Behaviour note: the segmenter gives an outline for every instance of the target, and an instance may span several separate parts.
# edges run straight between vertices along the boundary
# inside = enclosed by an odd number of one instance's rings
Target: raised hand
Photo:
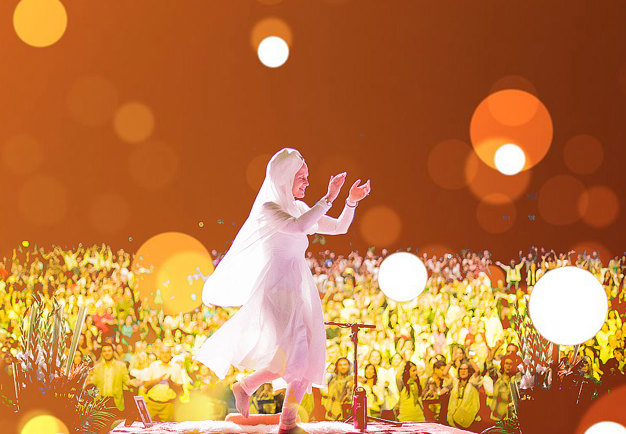
[[[352,186],[350,190],[348,200],[353,203],[357,203],[369,194],[371,190],[370,181],[369,179],[365,184],[359,186],[360,180],[359,178]]]
[[[344,172],[334,176],[331,176],[328,187],[327,200],[331,202],[335,200],[339,193],[345,181],[346,176],[347,172]]]

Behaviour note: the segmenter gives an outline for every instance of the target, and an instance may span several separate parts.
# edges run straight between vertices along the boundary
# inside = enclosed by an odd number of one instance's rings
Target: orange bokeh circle
[[[477,159],[472,160],[468,167],[466,167],[466,162],[473,151],[471,147],[463,141],[457,140],[446,140],[435,145],[431,150],[428,156],[427,166],[428,172],[432,180],[439,186],[446,189],[458,189],[464,187],[475,178],[478,169]]]
[[[267,164],[271,158],[271,154],[260,154],[252,159],[248,164],[246,168],[246,180],[249,187],[254,191],[259,191],[265,177]]]
[[[369,245],[373,245],[379,248],[389,248],[393,243],[397,241],[401,233],[402,225],[401,220],[397,212],[388,206],[382,205],[378,205],[370,208],[366,210],[360,222],[359,227],[362,237]]]
[[[569,250],[575,250],[577,254],[582,254],[586,252],[587,255],[589,255],[594,251],[598,251],[601,259],[604,264],[608,264],[609,260],[613,258],[612,252],[603,244],[597,241],[592,241],[588,240],[586,241],[581,241],[574,244]],[[576,255],[570,255],[570,260],[576,261]]]
[[[166,314],[176,314],[190,311],[202,304],[203,278],[199,275],[208,276],[214,271],[211,257],[207,249],[195,238],[183,233],[175,232],[166,232],[154,236],[141,245],[135,254],[131,267],[135,277],[135,289],[138,290],[142,305],[159,309],[161,306]]]
[[[609,421],[618,423],[626,427],[626,412],[624,412],[624,404],[626,401],[626,385],[622,385],[611,389],[610,393],[604,394],[595,399],[582,416],[576,429],[575,434],[584,434],[590,427],[599,422]]]
[[[533,84],[527,79],[522,76],[518,75],[508,75],[502,77],[495,82],[491,87],[490,91],[493,93],[503,90],[515,89],[524,91],[531,94],[536,95],[538,94],[537,90]]]
[[[580,196],[578,202],[578,209],[584,221],[591,226],[597,228],[608,226],[615,221],[619,213],[620,207],[619,199],[616,193],[608,187],[604,186],[595,186],[587,189]]]
[[[524,171],[534,166],[544,158],[550,148],[553,136],[553,129],[552,120],[546,107],[538,98],[530,93],[517,89],[506,89],[491,94],[480,103],[475,110],[470,123],[470,132],[471,142],[479,158],[486,164],[495,169],[494,157],[497,150],[504,144],[511,143],[520,147],[524,151],[526,158]]]
[[[139,102],[130,102],[119,107],[115,113],[113,121],[114,130],[123,141],[130,143],[136,143],[141,142],[150,137],[154,129],[155,121],[152,110],[144,104]]]
[[[568,140],[564,147],[564,160],[567,167],[573,172],[577,174],[590,174],[596,171],[600,166],[603,160],[604,154],[603,147],[600,141],[596,138],[587,134],[581,134],[573,137]]]
[[[476,211],[476,215],[479,225],[487,232],[494,234],[500,234],[505,232],[512,228],[517,216],[516,207],[509,197],[500,193],[486,195],[478,205]]]
[[[477,198],[488,203],[499,204],[504,204],[521,196],[528,187],[530,183],[532,175],[532,171],[524,171],[512,176],[505,175],[493,168],[485,164],[473,152],[468,155],[465,165],[464,171],[467,183],[470,190]]]
[[[275,36],[279,37],[285,41],[290,48],[292,45],[293,37],[291,29],[287,23],[281,19],[276,17],[269,17],[259,21],[253,28],[251,32],[250,40],[253,50],[256,52],[260,43],[266,38],[271,36]]]
[[[538,199],[537,204],[539,213],[544,221],[550,224],[557,225],[567,225],[577,221],[582,217],[579,207],[580,196],[584,193],[585,187],[582,182],[570,175],[556,175],[545,182],[541,187],[538,193]]]

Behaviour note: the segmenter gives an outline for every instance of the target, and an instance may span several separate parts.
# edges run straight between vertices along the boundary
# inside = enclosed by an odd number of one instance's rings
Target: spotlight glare
[[[276,68],[282,66],[287,60],[289,56],[289,46],[283,39],[277,36],[271,36],[262,40],[258,47],[257,53],[260,61],[266,66],[270,68]]]
[[[505,175],[515,175],[521,171],[525,165],[526,159],[524,152],[520,147],[514,144],[504,144],[498,148],[494,156],[494,163],[499,172]]]

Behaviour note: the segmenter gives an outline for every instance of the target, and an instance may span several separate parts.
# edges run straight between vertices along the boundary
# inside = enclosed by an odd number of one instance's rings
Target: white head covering
[[[292,193],[292,189],[295,176],[304,163],[304,159],[296,149],[284,148],[275,154],[268,163],[265,179],[253,205],[249,216],[237,235],[231,247],[214,272],[204,283],[202,300],[206,304],[225,306],[240,306],[249,299],[262,271],[266,269],[270,259],[264,252],[263,245],[269,238],[283,227],[291,216],[299,216],[302,211],[298,206]],[[264,205],[268,203],[278,204],[283,213],[270,212]]]

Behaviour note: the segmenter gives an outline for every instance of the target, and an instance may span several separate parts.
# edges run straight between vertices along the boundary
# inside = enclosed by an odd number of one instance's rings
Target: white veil
[[[290,216],[298,217],[302,211],[297,205],[292,193],[292,188],[295,175],[305,162],[298,150],[285,148],[275,154],[268,163],[265,179],[255,200],[248,218],[238,233],[229,250],[213,272],[204,283],[202,299],[205,304],[224,306],[240,306],[248,300],[261,274],[267,267],[270,259],[263,246],[270,236],[280,230],[287,222]],[[263,205],[269,202],[275,203],[288,214],[270,212]]]

